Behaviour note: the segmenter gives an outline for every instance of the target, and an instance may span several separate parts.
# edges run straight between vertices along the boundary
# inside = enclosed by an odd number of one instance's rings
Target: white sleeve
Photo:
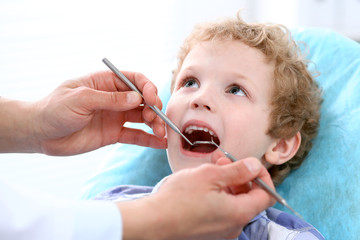
[[[46,240],[50,239],[55,240],[98,240],[102,239],[113,240],[118,240],[122,239],[122,223],[121,216],[115,204],[111,202],[95,201],[67,201],[44,195],[35,194],[27,189],[16,189],[0,181],[0,239],[5,240],[9,239],[20,240],[26,239],[29,240]]]

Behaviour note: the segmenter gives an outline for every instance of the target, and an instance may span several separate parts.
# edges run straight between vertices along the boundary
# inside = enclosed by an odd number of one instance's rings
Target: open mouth
[[[196,141],[209,141],[209,142],[213,141],[219,145],[220,145],[220,141],[219,139],[213,131],[205,127],[200,127],[191,125],[186,128],[183,132],[184,135],[188,138],[190,142],[194,143]],[[195,152],[204,153],[210,153],[216,150],[218,148],[217,147],[211,144],[201,144],[193,146],[192,146],[187,142],[183,139],[182,140],[182,146],[184,150]]]

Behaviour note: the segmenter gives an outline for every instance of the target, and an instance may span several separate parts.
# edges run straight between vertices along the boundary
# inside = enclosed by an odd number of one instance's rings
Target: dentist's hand
[[[64,155],[70,155],[90,151],[106,145],[119,142],[159,148],[165,148],[166,146],[164,123],[156,115],[152,110],[147,107],[140,107],[142,100],[141,96],[131,90],[110,71],[96,73],[76,80],[66,82],[59,87],[48,97],[37,103],[40,110],[41,122],[38,138],[41,144],[41,151],[47,154]],[[162,108],[162,104],[160,99],[157,95],[157,88],[143,75],[138,73],[128,72],[123,72],[137,87],[143,94],[147,103]],[[154,133],[158,136],[151,135],[141,130],[124,127],[125,122],[145,123],[153,128]]]
[[[135,201],[121,202],[117,204],[123,216],[124,228],[124,239],[197,239],[216,239],[233,238],[239,236],[244,226],[259,213],[275,203],[274,199],[264,190],[254,184],[251,189],[247,184],[258,176],[272,187],[270,175],[256,158],[248,158],[241,161],[221,166],[212,164],[205,164],[200,167],[182,170],[174,174],[167,179],[156,194]],[[235,194],[224,190],[231,187],[236,187],[243,190]]]
[[[8,117],[5,123],[0,123],[4,129],[8,129],[2,135],[4,142],[0,138],[1,145],[0,149],[4,152],[37,152],[52,155],[72,155],[87,152],[111,144],[119,142],[159,148],[166,148],[167,143],[165,137],[165,123],[147,106],[139,106],[143,101],[140,95],[132,91],[110,71],[96,73],[77,79],[64,82],[49,95],[42,100],[32,103],[28,103],[17,101],[2,100],[0,108]],[[143,94],[146,102],[161,109],[163,104],[157,94],[157,89],[143,74],[131,72],[123,72],[137,87]],[[145,123],[151,127],[155,135],[136,129],[132,129],[124,126],[125,122]]]
[[[219,151],[212,155],[212,163],[213,163],[220,166],[229,164],[233,163],[232,160],[231,160],[225,156],[226,155]],[[233,194],[237,194],[245,191],[249,191],[251,188],[252,184],[250,181],[248,184],[244,184],[240,186],[231,186],[223,190]],[[260,161],[255,158],[253,159],[257,160],[260,164]],[[273,182],[271,182],[271,186],[273,186]],[[240,160],[241,161],[244,159]]]

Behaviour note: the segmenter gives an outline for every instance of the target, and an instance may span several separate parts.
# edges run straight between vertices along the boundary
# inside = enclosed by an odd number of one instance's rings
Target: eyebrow
[[[256,84],[251,80],[252,79],[240,73],[234,72],[228,72],[228,76],[232,78],[240,79],[244,81],[248,84],[250,84],[252,89],[257,90],[258,88]]]
[[[242,79],[247,81],[250,80],[248,77],[240,73],[232,72],[228,72],[230,76],[235,76],[237,78]]]
[[[180,72],[186,72],[184,73],[191,72],[196,72],[197,70],[200,66],[198,65],[190,65],[192,66],[188,66],[184,68],[180,69]]]

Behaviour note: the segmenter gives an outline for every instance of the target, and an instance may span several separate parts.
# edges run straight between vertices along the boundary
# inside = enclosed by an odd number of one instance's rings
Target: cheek
[[[169,101],[167,105],[165,113],[167,116],[168,117],[173,121],[174,114],[173,114],[176,108],[176,102],[174,101],[174,97],[172,96]]]
[[[229,145],[228,149],[229,153],[231,150],[236,157],[241,158],[252,156],[254,157],[261,158],[265,152],[270,141],[270,137],[266,134],[267,130],[267,124],[266,120],[263,115],[262,118],[257,115],[248,115],[244,113],[236,116],[228,117],[226,121],[227,122],[225,135],[229,137],[226,140]]]
[[[173,93],[168,103],[165,114],[167,115],[167,116],[175,125],[179,127],[179,125],[183,116],[186,107],[186,103],[185,103],[183,98],[176,93]]]
[[[180,113],[178,104],[175,103],[177,102],[173,100],[173,96],[168,103],[165,114],[166,114],[169,119],[178,127],[179,127],[181,113]],[[178,135],[166,124],[166,134],[168,139],[168,143],[169,147],[170,147],[174,140]]]

